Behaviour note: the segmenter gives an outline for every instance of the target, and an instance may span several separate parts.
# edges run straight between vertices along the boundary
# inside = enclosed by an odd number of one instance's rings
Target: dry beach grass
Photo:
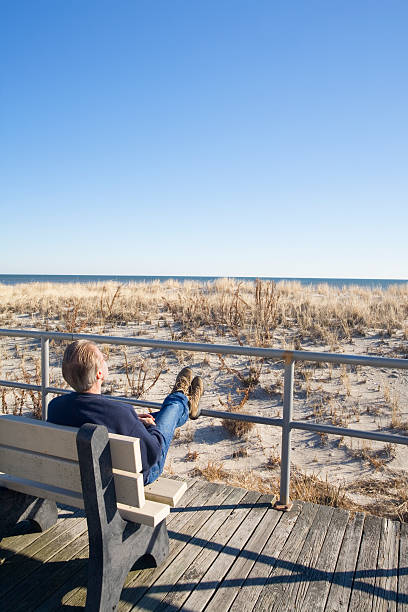
[[[50,284],[0,285],[0,327],[37,329],[153,338],[307,350],[320,350],[403,358],[408,358],[408,285],[395,285],[386,290],[355,287],[339,289],[324,285],[306,287],[297,282],[253,283],[222,279],[212,283],[166,281],[141,284]],[[294,431],[292,496],[356,509],[364,507],[372,512],[407,520],[408,502],[406,467],[408,451],[405,447]],[[104,345],[111,372],[106,392],[160,402],[168,391],[181,364],[187,363],[206,380],[205,406],[268,416],[280,415],[283,389],[282,362],[173,351],[163,351]],[[303,419],[349,427],[408,434],[407,371],[307,363],[296,364],[294,407],[296,420]],[[240,422],[205,418],[189,423],[180,431],[171,449],[167,469],[182,474],[194,471],[206,478],[270,492],[279,490],[279,429]],[[38,383],[40,375],[39,344],[31,340],[0,338],[0,378]],[[40,403],[37,393],[4,388],[0,389],[2,411],[20,413],[28,410],[39,415]],[[53,385],[65,387],[59,371],[63,346],[53,341],[51,345],[51,376]]]

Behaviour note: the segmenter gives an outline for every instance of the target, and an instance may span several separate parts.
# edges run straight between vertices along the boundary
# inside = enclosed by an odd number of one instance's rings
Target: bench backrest
[[[78,457],[77,442],[78,429],[53,424],[28,418],[9,415],[0,415],[0,470],[3,474],[0,480],[0,485],[28,494],[46,498],[80,508],[84,507],[80,462]],[[108,433],[112,470],[118,510],[122,517],[137,522],[147,522],[140,517],[147,511],[150,516],[153,502],[145,502],[139,439]],[[153,508],[160,516],[168,514],[168,506],[160,509],[158,504]],[[142,513],[136,509],[144,509]],[[157,516],[154,523],[161,517]]]

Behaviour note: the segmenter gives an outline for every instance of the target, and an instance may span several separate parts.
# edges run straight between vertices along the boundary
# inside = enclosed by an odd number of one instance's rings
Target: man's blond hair
[[[76,391],[80,393],[88,391],[97,379],[97,371],[102,368],[103,363],[98,353],[97,347],[93,342],[85,340],[77,340],[67,346],[64,353],[62,365],[62,374],[67,383]]]

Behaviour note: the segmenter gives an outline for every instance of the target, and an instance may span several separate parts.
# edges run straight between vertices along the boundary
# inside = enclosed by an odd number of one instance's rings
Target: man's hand
[[[155,421],[153,416],[152,415],[148,413],[149,414],[138,414],[138,417],[141,422],[146,426],[155,425]]]

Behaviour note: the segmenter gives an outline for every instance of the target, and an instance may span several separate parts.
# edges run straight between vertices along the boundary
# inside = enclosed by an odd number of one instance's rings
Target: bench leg
[[[98,545],[90,540],[88,575],[88,585],[86,605],[87,612],[104,612],[115,609],[120,599],[120,595],[127,575],[134,565],[144,556],[150,555],[154,563],[147,566],[151,567],[159,565],[167,557],[169,549],[169,540],[165,521],[163,521],[155,528],[142,525],[129,524],[124,534],[110,534],[110,537],[105,539],[105,549],[102,555]]]
[[[123,520],[118,511],[107,428],[85,423],[80,429],[77,435],[77,444],[83,495],[88,527],[89,547],[88,586],[86,605],[87,611],[107,612],[115,609],[119,601],[125,578],[135,562],[145,555],[150,555],[156,564],[162,562],[168,552],[168,536],[165,520],[154,528]]]
[[[146,535],[141,538],[142,542],[140,548],[141,553],[139,559],[145,555],[149,555],[152,557],[156,567],[158,567],[165,560],[168,555],[169,549],[169,539],[165,519],[155,529],[144,526],[146,530]],[[139,544],[137,539],[137,544]]]
[[[1,487],[0,488],[0,506],[1,510],[0,517],[0,537],[3,537],[7,531],[14,527],[19,522],[25,520],[29,520],[41,531],[45,531],[57,522],[58,514],[57,508],[55,502],[28,495]]]

